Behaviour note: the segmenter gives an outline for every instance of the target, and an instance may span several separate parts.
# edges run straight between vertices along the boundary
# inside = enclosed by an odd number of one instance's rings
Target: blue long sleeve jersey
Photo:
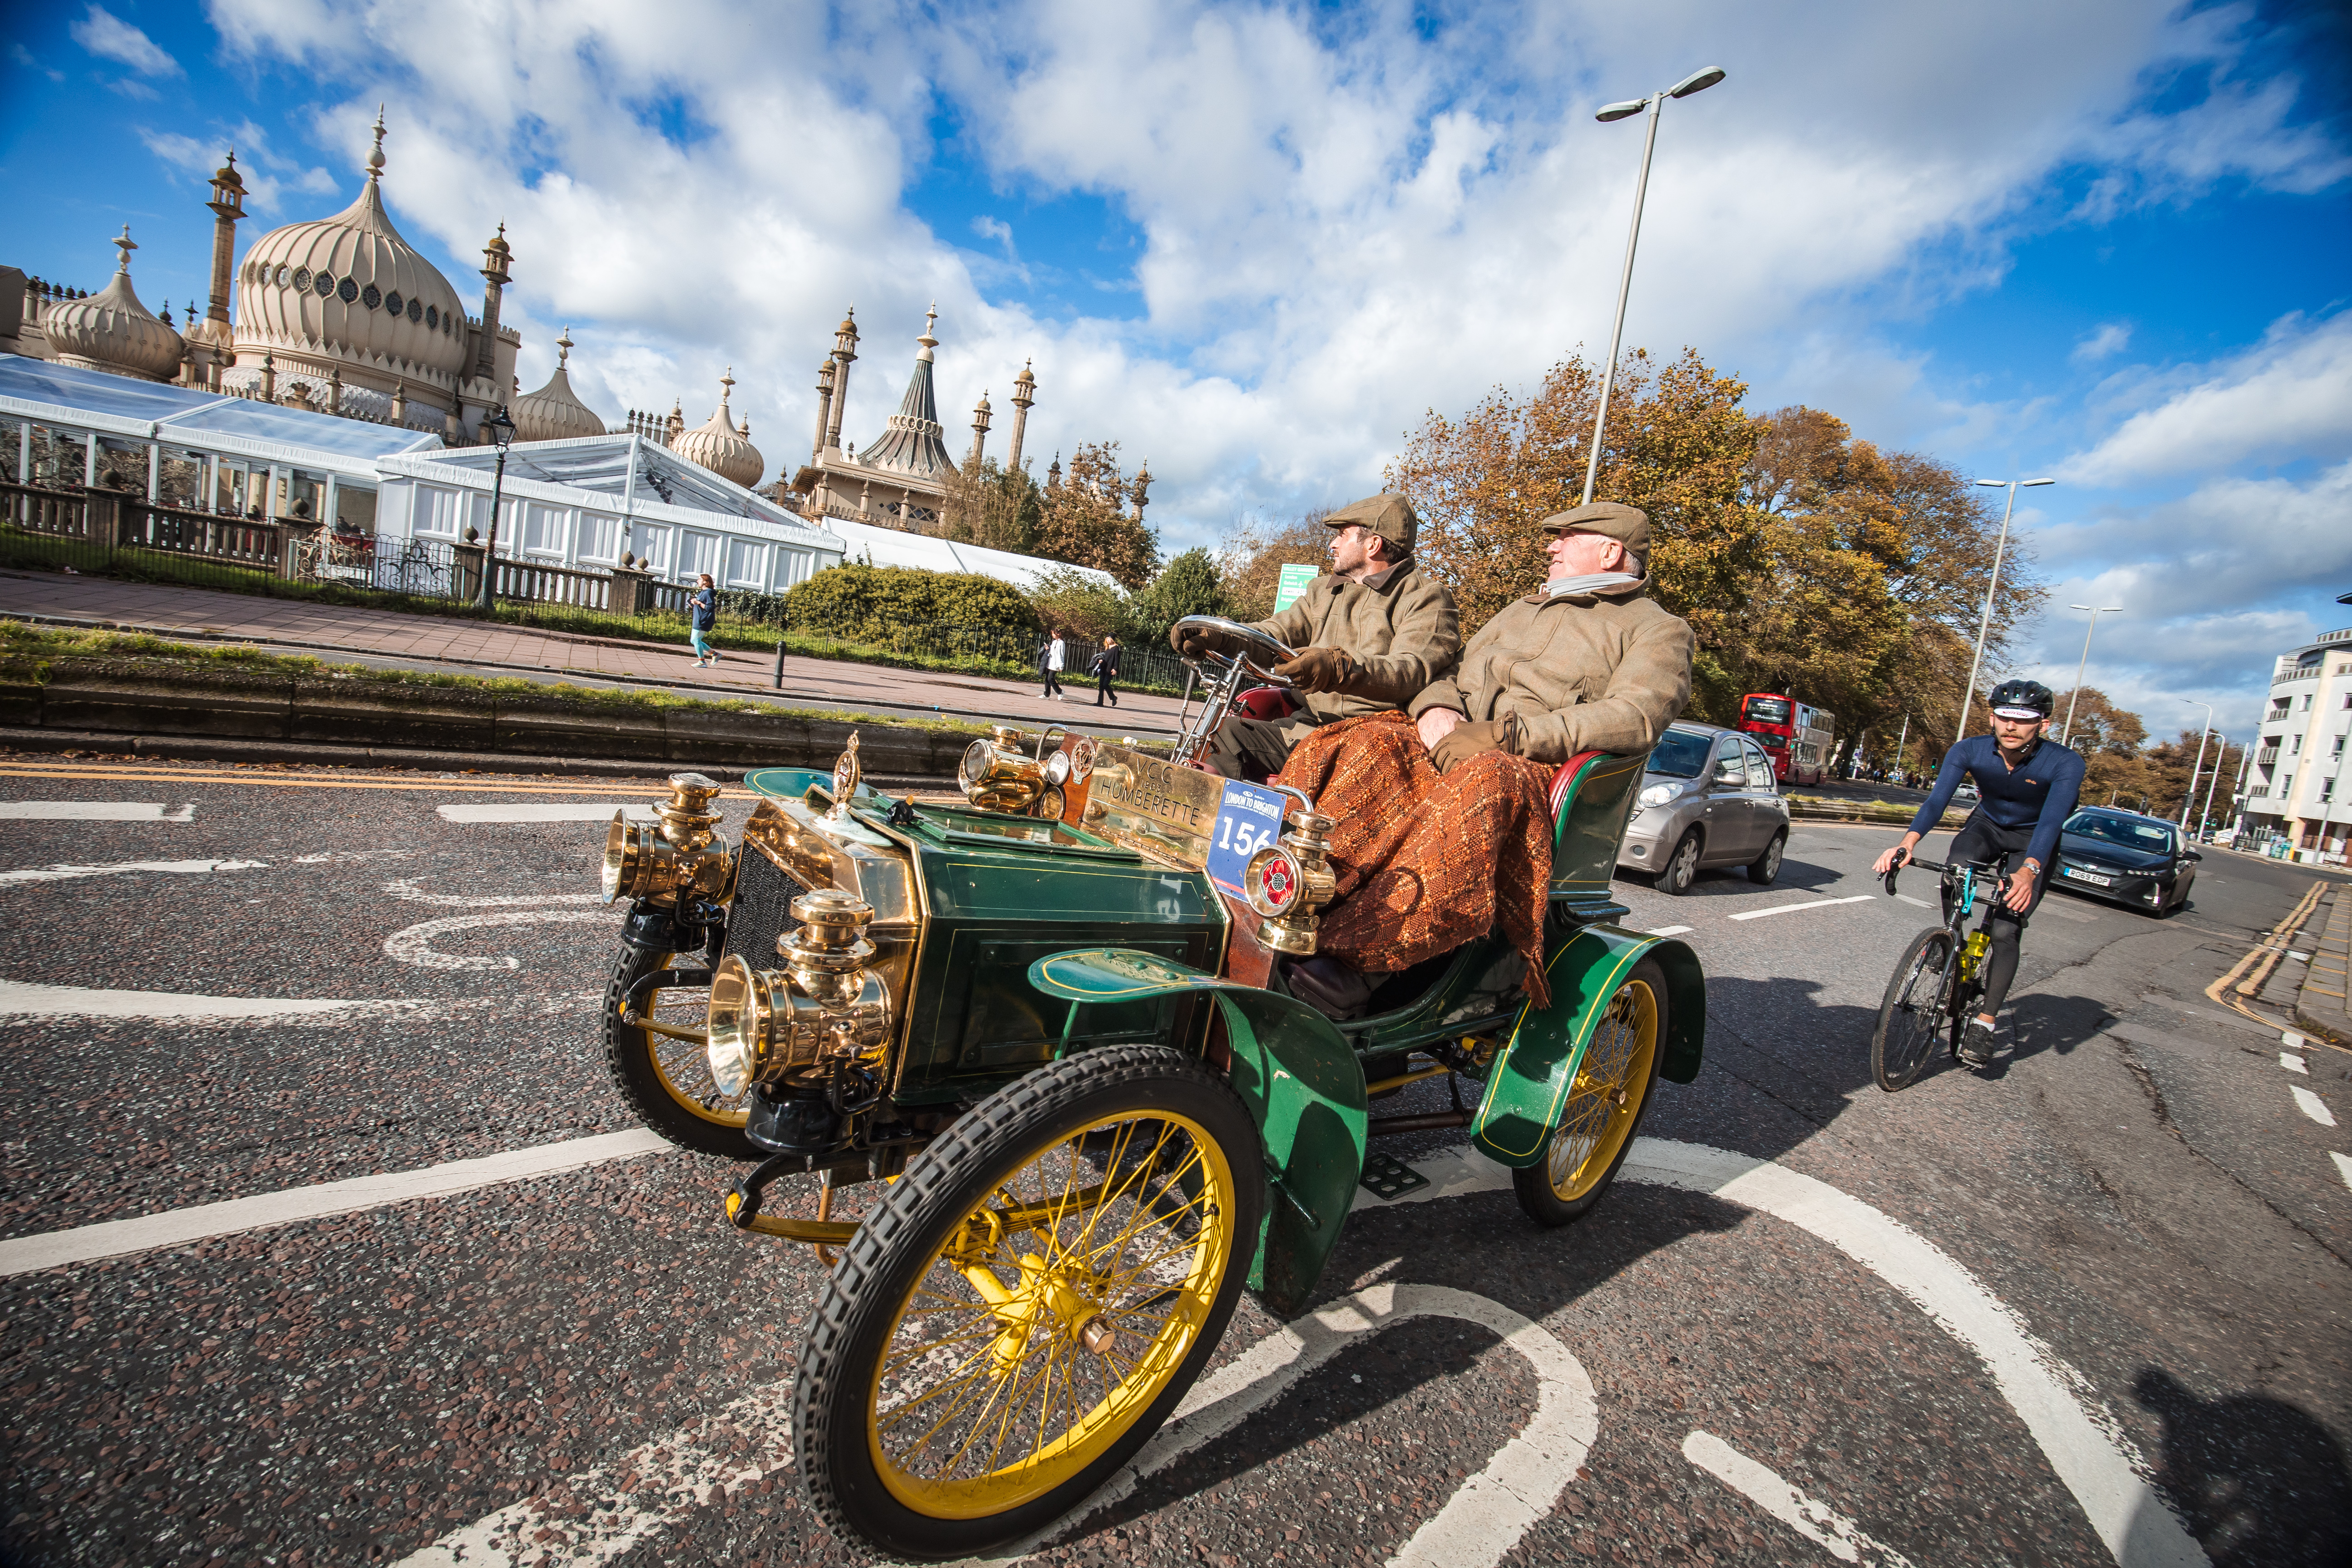
[[[1937,824],[1964,773],[1975,779],[1982,797],[1978,809],[1992,823],[2004,828],[2036,827],[2027,853],[2042,868],[2050,867],[2063,821],[2074,812],[2085,771],[2082,755],[2045,737],[2023,763],[2012,772],[2001,760],[1996,737],[1986,733],[1963,740],[1946,752],[1933,790],[1910,824],[1910,832],[1927,835]]]

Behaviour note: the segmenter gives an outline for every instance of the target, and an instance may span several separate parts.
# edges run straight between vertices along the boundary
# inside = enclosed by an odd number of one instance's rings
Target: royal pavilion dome
[[[748,489],[755,486],[765,471],[765,458],[748,437],[748,421],[739,429],[732,418],[730,402],[733,382],[730,367],[721,380],[722,400],[709,422],[699,427],[681,433],[671,442],[671,449],[681,457]]]
[[[182,335],[147,309],[135,294],[129,271],[129,255],[136,247],[127,225],[113,244],[118,247],[118,270],[107,287],[95,295],[53,305],[43,315],[42,323],[56,357],[64,363],[128,375],[153,382],[171,382],[180,370],[184,349]]]
[[[391,393],[403,384],[412,397],[422,388],[432,402],[450,408],[470,362],[467,321],[459,296],[436,268],[402,237],[387,214],[381,195],[384,127],[380,113],[363,184],[352,205],[334,216],[285,226],[266,235],[248,250],[240,270],[234,343],[242,370],[259,363],[265,352],[275,355],[279,375],[308,369],[321,378],[339,369],[343,380]]]
[[[519,439],[526,441],[554,440],[606,435],[605,421],[578,397],[568,377],[568,352],[572,345],[566,328],[558,341],[559,363],[545,386],[518,396],[510,411]]]

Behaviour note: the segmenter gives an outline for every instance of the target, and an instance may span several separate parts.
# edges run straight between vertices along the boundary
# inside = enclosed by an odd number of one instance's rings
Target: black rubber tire
[[[1748,877],[1752,885],[1768,888],[1776,880],[1781,868],[1787,837],[1786,831],[1776,831],[1765,849],[1747,868]]]
[[[980,1554],[1043,1528],[1077,1506],[1135,1453],[1170,1416],[1213,1353],[1246,1279],[1267,1193],[1259,1131],[1242,1100],[1223,1079],[1192,1057],[1162,1047],[1123,1046],[1093,1049],[1036,1069],[972,1108],[915,1157],[877,1209],[862,1225],[825,1283],[795,1376],[793,1419],[795,1462],[816,1515],[838,1537],[901,1558],[933,1561]],[[1234,1180],[1236,1242],[1201,1333],[1161,1394],[1094,1463],[1053,1490],[1006,1512],[980,1518],[941,1519],[917,1512],[890,1493],[874,1462],[867,1441],[866,1405],[901,1304],[950,1235],[1036,1148],[1108,1115],[1179,1112],[1208,1130],[1222,1144]]]
[[[1700,835],[1696,827],[1685,831],[1656,875],[1655,886],[1658,890],[1670,896],[1679,896],[1686,892],[1696,880],[1701,851]]]
[[[740,1126],[730,1126],[700,1117],[680,1105],[663,1081],[652,1055],[654,1037],[643,1028],[622,1022],[621,1005],[631,986],[677,955],[624,942],[614,966],[604,1007],[603,1046],[608,1072],[619,1094],[647,1127],[678,1148],[743,1161],[756,1161],[764,1153],[746,1137]]]
[[[1656,1008],[1658,1038],[1642,1099],[1622,1145],[1598,1184],[1577,1200],[1564,1200],[1552,1189],[1549,1173],[1551,1138],[1547,1136],[1543,1159],[1537,1165],[1513,1169],[1514,1193],[1524,1213],[1539,1226],[1556,1227],[1572,1223],[1590,1214],[1612,1185],[1654,1098],[1670,1022],[1671,1002],[1664,969],[1654,957],[1645,956],[1635,963],[1620,985],[1638,979],[1650,986]]]
[[[1896,1092],[1914,1082],[1932,1058],[1948,1023],[1946,989],[1956,982],[1953,937],[1948,928],[1936,927],[1921,931],[1907,946],[1885,991],[1870,1049],[1874,1080],[1885,1092]]]

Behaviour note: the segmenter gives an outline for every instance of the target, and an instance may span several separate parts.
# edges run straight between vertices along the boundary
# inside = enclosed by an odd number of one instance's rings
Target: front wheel
[[[1515,1193],[1524,1211],[1538,1224],[1555,1227],[1581,1218],[1594,1207],[1613,1181],[1630,1148],[1656,1082],[1668,1010],[1668,994],[1663,968],[1654,957],[1638,961],[1609,1001],[1586,1046],[1541,1163],[1513,1171]]]
[[[651,1017],[653,1027],[625,1022],[621,1015],[625,998],[637,983],[658,971],[679,966],[680,955],[624,943],[604,1001],[603,1041],[608,1071],[623,1099],[648,1127],[672,1144],[692,1151],[745,1161],[759,1159],[763,1152],[743,1132],[748,1115],[748,1094],[724,1095],[710,1074],[704,1042],[709,994],[705,984],[654,991],[639,1016]]]
[[[1696,828],[1686,831],[1677,843],[1666,863],[1657,876],[1655,885],[1659,890],[1671,896],[1678,896],[1686,892],[1696,879],[1701,855],[1701,839]]]
[[[1194,1058],[1161,1047],[1114,1047],[1090,1050],[1030,1073],[972,1109],[913,1160],[827,1279],[793,1388],[794,1451],[815,1510],[835,1533],[900,1557],[932,1560],[982,1553],[1042,1528],[1080,1503],[1160,1428],[1205,1365],[1234,1307],[1261,1222],[1266,1181],[1256,1127],[1234,1091]]]
[[[1938,927],[1921,931],[1909,944],[1885,992],[1872,1044],[1873,1078],[1883,1090],[1895,1093],[1914,1082],[1932,1058],[1948,1018],[1949,992],[1956,983],[1953,938],[1949,929]]]

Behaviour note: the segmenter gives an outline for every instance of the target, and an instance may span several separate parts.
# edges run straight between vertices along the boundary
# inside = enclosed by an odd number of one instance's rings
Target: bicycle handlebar
[[[2005,891],[2008,876],[2000,871],[1997,862],[1943,863],[1907,854],[1900,858],[1888,870],[1882,880],[1889,896],[1895,896],[1898,871],[1906,865],[1937,871],[1947,876],[1955,872],[1969,869],[1995,874],[1994,892],[1997,897]]]

